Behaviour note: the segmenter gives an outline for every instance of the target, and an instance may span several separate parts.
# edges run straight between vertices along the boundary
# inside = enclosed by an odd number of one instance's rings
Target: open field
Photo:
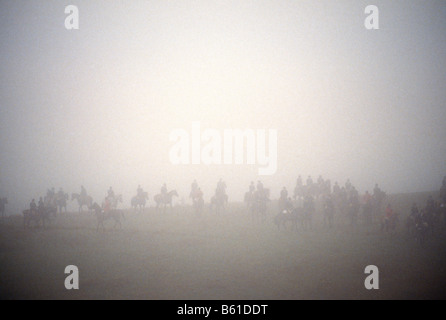
[[[276,210],[272,209],[266,221],[253,221],[241,204],[231,204],[226,214],[219,216],[206,212],[198,218],[189,207],[177,207],[164,213],[148,208],[142,215],[126,209],[121,229],[113,230],[113,221],[108,221],[105,231],[96,232],[96,217],[91,213],[68,213],[58,217],[46,228],[23,229],[21,215],[7,217],[0,225],[0,298],[17,299],[426,299],[446,297],[446,229],[443,221],[423,248],[406,234],[403,221],[413,200],[424,205],[427,194],[392,196],[391,201],[400,213],[401,221],[396,234],[382,233],[377,224],[367,227],[361,224],[353,230],[338,213],[333,230],[328,230],[323,226],[320,214],[315,217],[316,223],[313,231],[278,230],[271,220]],[[64,268],[72,263],[79,268],[80,290],[66,290],[64,286]],[[365,290],[364,285],[364,268],[372,264],[379,268],[380,290]]]

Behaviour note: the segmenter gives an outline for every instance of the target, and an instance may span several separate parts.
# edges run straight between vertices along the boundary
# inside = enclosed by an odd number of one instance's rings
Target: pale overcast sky
[[[153,1],[5,1],[0,6],[0,196],[7,196],[14,207],[25,208],[33,197],[43,195],[49,187],[62,188],[69,193],[79,192],[82,183],[99,203],[111,185],[117,193],[123,193],[126,207],[139,184],[153,196],[165,181],[169,189],[176,188],[186,200],[190,184],[195,177],[209,199],[220,176],[227,182],[230,199],[240,200],[250,181],[260,179],[278,196],[282,185],[292,191],[297,175],[328,178],[343,184],[347,178],[363,192],[378,183],[387,192],[438,190],[446,170],[446,3],[442,1]],[[178,127],[190,132],[193,121],[200,121],[202,127],[222,131],[227,128],[252,129],[276,129],[278,134],[277,171],[273,176],[258,177],[257,165],[174,165],[169,162],[170,132]],[[374,3],[379,9],[379,30],[366,30],[364,7]],[[75,4],[79,10],[79,30],[65,30],[65,6]]]

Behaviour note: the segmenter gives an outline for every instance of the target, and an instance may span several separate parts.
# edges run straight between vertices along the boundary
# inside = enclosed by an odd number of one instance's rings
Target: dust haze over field
[[[226,182],[230,202],[240,202],[251,181],[261,180],[271,191],[271,199],[277,199],[283,185],[291,193],[298,175],[316,180],[319,175],[343,185],[348,178],[362,193],[378,184],[389,194],[438,190],[446,170],[446,59],[446,4],[440,1],[374,1],[379,10],[379,30],[367,30],[364,25],[366,1],[76,1],[72,3],[51,1],[1,1],[0,9],[0,197],[8,197],[7,215],[14,215],[29,207],[30,199],[45,195],[48,188],[63,189],[68,193],[79,192],[82,184],[97,203],[102,203],[110,186],[123,197],[122,208],[128,208],[139,184],[150,194],[149,206],[153,206],[153,198],[164,182],[189,204],[190,184],[196,179],[208,204],[220,177]],[[277,171],[272,175],[258,176],[259,165],[171,164],[169,153],[174,143],[169,139],[172,130],[183,129],[190,134],[193,123],[199,121],[203,130],[211,129],[223,134],[224,129],[277,130]],[[197,240],[188,238],[197,230],[190,220],[182,216],[175,221],[173,212],[165,222],[151,209],[149,216],[137,218],[131,215],[120,237],[129,242],[117,251],[124,252],[135,242],[124,237],[143,237],[147,234],[168,238],[169,231],[181,238],[181,225],[192,248],[212,239],[212,231],[224,238],[226,232],[237,234],[217,248],[224,258],[250,218],[232,221],[209,219],[198,232]],[[94,234],[95,218],[85,215],[76,222],[64,217],[55,222],[47,243],[64,236],[68,247],[88,249],[99,235]],[[10,237],[24,237],[17,247],[3,244],[3,249],[22,260],[27,241],[40,241],[46,234],[19,231],[19,217],[13,217],[1,228]],[[79,30],[66,30],[64,9],[70,3],[79,8]],[[276,235],[275,230],[263,225],[258,228],[249,225],[247,239],[254,242],[261,229],[269,240]],[[171,257],[160,242],[159,252],[146,257]],[[231,288],[214,279],[202,286]],[[67,247],[48,249],[52,261],[57,261],[55,253]],[[207,254],[202,257],[209,266],[217,262]],[[187,297],[170,292],[155,297]],[[78,227],[85,238],[81,242],[73,231]],[[270,270],[275,270],[274,259],[266,255]],[[296,248],[276,239],[280,248]],[[315,246],[337,238],[317,239]],[[69,201],[69,211],[78,210],[75,202]],[[286,291],[265,297],[287,297]],[[162,262],[150,268],[161,272]],[[138,247],[136,256],[145,252],[145,247]],[[224,297],[232,297],[233,292],[225,291]],[[176,226],[171,232],[166,221]],[[165,277],[182,271],[171,270]],[[246,292],[234,297],[250,297]],[[273,204],[268,214],[275,214]],[[303,292],[291,297],[305,297]],[[208,253],[217,247],[210,245]]]
[[[0,92],[0,194],[9,197],[10,208],[24,209],[32,198],[44,194],[49,187],[63,187],[66,192],[78,192],[83,184],[96,201],[102,201],[109,186],[123,194],[127,205],[139,184],[152,195],[158,192],[163,182],[186,198],[193,178],[197,179],[208,200],[220,176],[227,182],[230,199],[240,200],[250,181],[259,179],[256,165],[172,165],[169,160],[169,133],[177,127],[190,132],[192,121],[200,121],[203,128],[274,129],[278,131],[277,173],[261,178],[277,197],[281,186],[293,187],[297,175],[328,178],[343,184],[348,177],[363,192],[378,183],[390,193],[436,190],[440,179],[446,171],[445,87],[445,4],[438,1],[378,1],[380,30],[366,30],[364,9],[368,3],[362,1],[326,2],[290,1],[183,1],[134,1],[127,3],[116,1],[78,1],[79,30],[66,30],[64,26],[66,4],[59,1],[29,2],[3,1],[1,5]]]

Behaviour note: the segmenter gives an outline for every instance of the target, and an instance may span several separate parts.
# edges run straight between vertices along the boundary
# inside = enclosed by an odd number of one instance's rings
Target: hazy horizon
[[[48,188],[63,189],[71,195],[84,185],[95,201],[101,202],[110,186],[125,197],[123,207],[127,207],[139,184],[150,194],[149,206],[164,182],[188,202],[190,184],[196,178],[208,201],[219,179],[223,178],[228,186],[230,201],[240,201],[250,182],[260,180],[272,190],[272,198],[277,198],[283,185],[292,193],[298,174],[305,181],[310,174],[315,182],[319,175],[343,185],[348,178],[362,192],[371,191],[376,183],[387,193],[399,193],[438,190],[446,173],[446,3],[439,1],[339,1],[131,1],[74,1],[79,10],[79,30],[67,30],[64,26],[66,2],[53,1],[2,1],[0,5],[0,197],[9,197],[7,211],[13,208],[27,209],[31,199],[44,196]],[[169,161],[170,133],[179,128],[190,132],[193,121],[199,121],[204,129],[277,129],[277,172],[270,176],[258,176],[258,165],[174,165]],[[366,30],[364,8],[372,3],[379,8],[380,30]]]

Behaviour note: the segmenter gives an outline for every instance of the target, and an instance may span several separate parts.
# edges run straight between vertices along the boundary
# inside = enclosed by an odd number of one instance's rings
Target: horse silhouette
[[[252,212],[253,216],[253,219],[260,219],[264,220],[266,217],[267,208],[267,204],[270,200],[270,190],[266,188],[258,190],[257,189],[254,193],[254,199]]]
[[[211,209],[211,212],[214,207],[217,214],[218,214],[225,211],[225,206],[228,202],[228,195],[223,193],[220,193],[220,194],[212,196],[210,203],[210,211]]]
[[[147,200],[149,199],[148,194],[147,192],[143,192],[142,194],[142,198],[141,196],[136,196],[132,197],[131,202],[131,207],[136,210],[137,209],[141,210],[143,211],[145,207],[146,203]]]
[[[162,194],[157,194],[154,196],[154,200],[156,204],[156,205],[157,210],[160,206],[163,206],[165,212],[165,210],[167,205],[170,205],[171,209],[172,207],[172,200],[174,196],[179,196],[176,190],[172,190],[170,191],[164,195]]]
[[[121,217],[124,219],[124,214],[122,210],[117,209],[113,209],[106,211],[104,211],[96,202],[91,206],[89,208],[90,210],[94,210],[97,220],[97,226],[96,231],[99,231],[100,226],[102,226],[102,229],[105,230],[105,227],[104,222],[108,220],[114,220],[115,223],[113,228],[116,228],[119,224],[119,226],[122,230]]]
[[[123,195],[119,194],[112,197],[111,202],[111,208],[113,209],[117,209],[117,208],[120,202],[121,204],[122,202],[122,196]]]
[[[33,222],[35,227],[39,227],[41,221],[44,228],[45,228],[46,224],[45,225],[46,222],[51,223],[50,216],[55,214],[57,211],[57,207],[52,206],[48,206],[43,208],[39,210],[39,209],[32,211],[29,209],[23,211],[23,219],[24,217],[23,224],[24,228],[28,228],[31,226],[31,222]]]
[[[281,228],[286,229],[287,222],[291,222],[291,229],[298,230],[298,223],[303,224],[304,215],[303,212],[303,208],[289,208],[291,209],[286,209],[279,212],[274,218],[274,222],[280,231]]]
[[[85,206],[89,209],[92,205],[93,201],[92,197],[87,195],[85,196],[81,196],[81,195],[77,193],[73,193],[71,198],[72,202],[73,200],[77,200],[79,207],[79,214],[82,210],[83,206]]]
[[[62,213],[62,208],[64,208],[65,213],[67,210],[67,201],[69,197],[67,193],[62,194],[64,195],[58,194],[56,194],[56,198],[55,203],[58,209],[58,212]]]

